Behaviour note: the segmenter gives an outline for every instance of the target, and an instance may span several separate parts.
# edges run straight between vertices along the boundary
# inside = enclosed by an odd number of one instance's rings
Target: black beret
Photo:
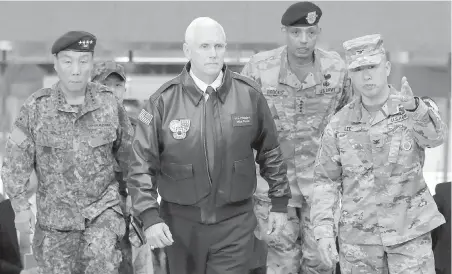
[[[281,21],[282,25],[287,26],[310,26],[317,25],[322,15],[321,9],[316,5],[310,2],[299,2],[291,5],[286,11],[283,15]]]
[[[94,52],[95,47],[97,38],[93,34],[83,31],[71,31],[64,34],[55,41],[52,47],[51,52],[53,54],[57,54],[61,51],[65,50],[83,52]]]

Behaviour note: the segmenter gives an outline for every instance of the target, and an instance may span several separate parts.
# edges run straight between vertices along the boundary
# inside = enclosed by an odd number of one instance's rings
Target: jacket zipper
[[[203,118],[202,121],[201,133],[203,140],[203,144],[205,157],[206,163],[206,169],[209,181],[209,184],[212,191],[212,184],[211,177],[209,171],[209,166],[207,154],[206,143],[206,137],[204,132],[202,131],[205,129],[206,125],[205,121],[206,119],[206,104],[207,102],[204,96],[203,101],[204,99],[203,110],[204,114],[202,118]]]

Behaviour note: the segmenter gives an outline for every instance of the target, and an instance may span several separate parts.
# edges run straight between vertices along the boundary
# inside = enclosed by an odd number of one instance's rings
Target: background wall
[[[209,16],[219,21],[225,29],[229,42],[254,43],[281,42],[280,27],[280,18],[292,1],[246,1],[242,2],[232,1],[210,1],[196,2],[192,1],[138,2],[131,1],[123,2],[110,1],[100,2],[92,1],[70,2],[66,1],[44,2],[10,2],[0,2],[0,39],[16,41],[43,41],[51,43],[66,30],[81,29],[90,31],[97,35],[99,40],[111,44],[121,44],[125,41],[134,42],[182,42],[185,29],[193,18],[200,16]],[[417,52],[427,51],[432,54],[442,54],[450,52],[451,21],[450,17],[451,5],[449,1],[319,1],[315,2],[323,9],[323,16],[320,23],[323,29],[323,43],[336,47],[341,45],[342,41],[358,36],[378,32],[386,37],[386,46],[390,51],[399,50]]]

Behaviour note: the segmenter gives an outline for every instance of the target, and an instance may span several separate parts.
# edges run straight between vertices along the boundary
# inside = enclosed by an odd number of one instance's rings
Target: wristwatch
[[[419,97],[414,97],[415,101],[415,108],[413,109],[406,109],[407,111],[414,112],[416,109],[417,111],[417,109],[419,105]]]

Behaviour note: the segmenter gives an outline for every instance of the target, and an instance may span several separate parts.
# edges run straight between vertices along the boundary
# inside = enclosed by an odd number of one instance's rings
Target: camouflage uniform
[[[120,274],[127,274],[133,272],[132,253],[132,246],[129,237],[130,231],[129,227],[130,221],[130,215],[127,206],[127,196],[128,196],[126,183],[122,171],[119,167],[115,172],[117,180],[119,184],[120,204],[124,218],[126,227],[126,231],[124,236],[120,243],[120,247],[122,255],[122,260],[120,264],[119,271]],[[121,78],[124,83],[126,82],[126,77],[124,67],[116,62],[110,61],[105,62],[104,61],[95,63],[91,75],[91,81],[105,85],[105,81],[111,74],[115,74]],[[124,95],[118,96],[117,92],[113,90],[119,101]],[[133,123],[129,113],[128,116],[133,128],[135,123]]]
[[[278,128],[280,144],[288,167],[287,172],[293,197],[289,201],[289,222],[278,239],[267,239],[264,232],[267,227],[267,218],[271,202],[268,198],[268,186],[263,178],[258,175],[258,185],[256,190],[255,197],[258,201],[255,206],[255,210],[259,223],[255,235],[260,239],[264,238],[269,244],[268,267],[276,273],[299,273],[301,255],[302,273],[321,273],[327,270],[322,267],[318,258],[317,245],[312,233],[309,216],[309,202],[312,191],[312,183],[314,163],[322,131],[333,113],[347,103],[352,96],[352,92],[349,88],[346,68],[344,62],[336,52],[330,52],[319,49],[314,50],[316,73],[308,75],[304,81],[300,82],[296,75],[290,70],[287,58],[287,50],[285,46],[272,50],[254,55],[243,69],[242,74],[254,79],[261,87],[274,116],[275,122]],[[297,240],[301,235],[301,243]]]
[[[3,164],[2,179],[16,213],[29,209],[30,205],[25,196],[30,174],[34,168],[38,177],[36,234],[34,238],[33,251],[43,273],[117,273],[121,255],[116,245],[126,231],[119,205],[118,185],[114,172],[119,164],[125,171],[127,164],[125,160],[130,146],[132,129],[124,109],[109,90],[99,84],[89,83],[86,89],[85,102],[79,109],[67,103],[58,83],[51,88],[41,89],[30,96],[23,105],[13,127],[12,132],[7,142],[7,154]]]
[[[116,171],[116,178],[119,183],[121,198],[120,203],[122,208],[126,226],[126,232],[120,244],[120,248],[122,253],[122,260],[119,269],[119,274],[127,274],[132,273],[137,274],[154,273],[155,268],[153,261],[158,262],[158,260],[152,260],[157,258],[156,254],[160,255],[160,257],[164,262],[165,256],[163,249],[157,249],[152,252],[148,243],[143,245],[144,246],[137,247],[132,244],[129,238],[134,236],[129,233],[133,229],[130,224],[131,219],[129,206],[126,200],[128,196],[126,183],[121,169],[116,170]],[[104,84],[106,79],[112,74],[116,74],[126,81],[126,76],[124,67],[116,62],[110,61],[105,62],[99,62],[95,64],[91,76],[92,81]],[[128,112],[128,118],[132,125],[133,129],[135,129],[137,117],[135,113]],[[162,270],[157,274],[164,274],[165,263],[157,265],[162,267],[156,270]]]
[[[383,273],[389,269],[390,273],[434,273],[434,267],[430,231],[445,222],[444,217],[440,214],[424,180],[422,173],[424,157],[424,149],[441,145],[445,137],[446,127],[437,110],[428,107],[424,101],[420,99],[417,109],[413,112],[402,110],[390,111],[387,102],[373,120],[362,105],[360,97],[346,106],[333,117],[325,129],[315,167],[314,180],[315,184],[311,214],[316,239],[333,237],[334,213],[341,200],[341,212],[338,232],[341,273]],[[391,88],[391,95],[399,92]]]

